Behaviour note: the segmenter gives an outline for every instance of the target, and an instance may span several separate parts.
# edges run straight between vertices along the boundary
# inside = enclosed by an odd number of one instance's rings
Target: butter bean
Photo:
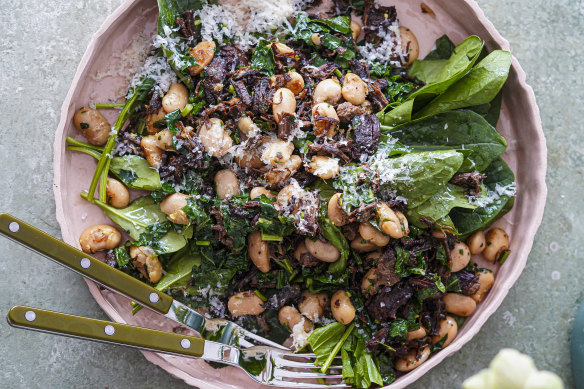
[[[486,238],[486,247],[483,253],[485,259],[491,262],[494,262],[499,259],[503,252],[509,248],[509,237],[507,233],[503,230],[499,228],[493,228],[488,231]]]
[[[73,119],[75,127],[80,131],[90,144],[100,146],[104,145],[108,140],[111,130],[111,126],[105,117],[96,109],[88,107],[80,107],[74,114]]]
[[[246,315],[258,315],[266,310],[261,306],[265,303],[252,291],[250,290],[248,291],[240,292],[233,295],[229,298],[228,303],[228,309],[232,316],[236,317]]]
[[[215,174],[214,179],[217,197],[224,199],[240,194],[240,184],[239,180],[233,170],[229,169],[224,169],[219,171]]]
[[[269,272],[270,268],[270,257],[269,244],[261,239],[261,235],[260,231],[255,231],[248,235],[248,254],[250,258],[254,264],[261,272],[265,273]]]
[[[101,251],[112,249],[118,246],[121,241],[121,233],[115,228],[109,225],[98,224],[86,228],[81,234],[79,238],[79,241],[82,251],[92,254]]]
[[[486,240],[485,235],[483,231],[477,231],[467,239],[467,244],[472,255],[473,254],[480,254],[486,247]]]
[[[347,215],[339,203],[340,199],[341,193],[335,193],[330,199],[328,203],[327,211],[328,213],[328,217],[332,224],[336,226],[342,226],[346,224],[348,216]]]
[[[189,73],[193,76],[197,75],[202,72],[205,67],[210,64],[214,56],[216,48],[216,45],[214,41],[202,41],[189,51],[189,55],[195,58],[197,65],[188,68]]]
[[[476,303],[480,303],[486,296],[492,287],[494,283],[494,276],[492,272],[483,268],[478,274],[479,288],[474,294],[470,296]]]
[[[455,339],[458,330],[458,326],[455,320],[451,317],[447,315],[446,319],[440,321],[438,331],[438,335],[432,336],[431,340],[433,345],[439,342],[447,335],[447,337],[442,346],[443,349],[448,346]]]
[[[313,92],[313,104],[326,103],[330,104],[334,104],[338,103],[342,96],[341,89],[342,89],[338,81],[333,79],[326,79],[318,83]]]
[[[340,323],[346,325],[350,323],[354,320],[356,312],[354,307],[346,291],[342,290],[338,290],[331,298],[331,311],[335,319]]]
[[[399,28],[401,37],[402,47],[403,52],[408,55],[408,59],[404,66],[409,66],[418,58],[419,54],[419,45],[416,37],[410,29],[406,27],[400,26]]]
[[[353,73],[347,73],[344,78],[342,89],[342,95],[345,100],[355,105],[360,105],[364,103],[367,95],[369,91],[366,83],[357,75]]]
[[[468,296],[456,293],[448,293],[443,296],[446,311],[457,315],[466,317],[471,315],[476,309],[476,304],[475,300]]]
[[[468,246],[464,243],[460,242],[456,242],[453,248],[450,252],[450,267],[452,272],[457,272],[464,269],[469,263],[471,258],[471,254]]]
[[[187,205],[187,200],[190,196],[180,193],[174,193],[167,196],[160,204],[160,208],[163,213],[167,214],[169,220],[177,224],[188,225],[190,221],[186,214],[186,213],[181,209]]]
[[[186,87],[182,83],[178,82],[171,84],[169,89],[165,95],[162,99],[162,106],[165,112],[168,113],[172,112],[178,109],[182,111],[188,102],[189,98],[189,93]]]
[[[111,205],[116,208],[123,208],[127,206],[130,201],[130,197],[128,189],[124,185],[124,184],[117,180],[112,178],[108,178],[107,181],[106,194],[107,202]]]
[[[272,100],[272,108],[274,119],[278,124],[281,121],[285,114],[294,114],[296,109],[296,100],[294,94],[290,89],[286,88],[279,88],[274,94]]]
[[[430,354],[430,347],[426,346],[421,352],[419,358],[417,355],[417,350],[414,349],[409,352],[405,357],[397,359],[395,366],[396,370],[402,372],[408,372],[418,367],[422,364],[429,358]]]
[[[331,243],[325,240],[318,239],[314,241],[308,238],[305,238],[305,244],[307,249],[310,254],[321,261],[330,263],[335,262],[340,258],[340,251]]]

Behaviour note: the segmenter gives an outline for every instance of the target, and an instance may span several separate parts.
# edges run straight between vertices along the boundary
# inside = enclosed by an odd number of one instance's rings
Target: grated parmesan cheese
[[[308,343],[308,338],[313,331],[306,332],[304,326],[305,318],[302,318],[292,329],[292,336],[293,342],[292,347],[297,350],[300,350],[305,347]]]
[[[236,39],[243,47],[251,46],[258,41],[252,34],[259,32],[267,32],[284,24],[289,16],[293,15],[296,9],[291,0],[246,0],[244,1],[223,1],[218,5],[206,5],[194,13],[201,18],[201,35],[204,40],[215,40],[220,44],[224,44],[224,38]]]
[[[376,45],[368,42],[364,45],[358,47],[359,52],[364,59],[369,62],[374,61],[399,67],[404,63],[406,63],[406,56],[402,49],[401,35],[400,33],[398,21],[396,20],[391,25],[388,32],[378,29],[377,36],[383,39]],[[393,60],[390,58],[398,56],[400,60],[399,61]]]
[[[164,57],[151,56],[147,58],[142,67],[133,77],[130,82],[130,90],[134,89],[144,77],[149,77],[153,79],[155,83],[154,90],[160,94],[164,94],[169,89],[170,85],[178,80],[174,72]]]

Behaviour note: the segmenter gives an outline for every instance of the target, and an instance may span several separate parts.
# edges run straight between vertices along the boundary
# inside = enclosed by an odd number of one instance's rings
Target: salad
[[[324,372],[336,356],[342,356],[344,382],[361,388],[389,384],[453,342],[459,327],[485,297],[494,282],[493,272],[479,267],[471,255],[480,255],[492,263],[507,259],[510,237],[501,229],[488,227],[512,208],[515,194],[514,175],[501,157],[508,144],[495,128],[501,107],[501,92],[511,65],[511,53],[501,50],[487,51],[481,38],[472,35],[456,45],[446,36],[439,37],[433,50],[421,60],[415,33],[399,24],[396,8],[367,0],[339,0],[312,12],[317,2],[284,3],[247,1],[222,6],[200,0],[159,0],[158,29],[142,70],[133,77],[124,103],[86,105],[76,110],[73,122],[88,142],[68,138],[70,150],[88,154],[97,160],[97,167],[87,192],[80,195],[103,210],[115,225],[91,225],[79,237],[84,252],[106,251],[105,262],[143,280],[212,318],[226,318],[299,351],[313,351]],[[113,127],[98,110],[120,109]]]

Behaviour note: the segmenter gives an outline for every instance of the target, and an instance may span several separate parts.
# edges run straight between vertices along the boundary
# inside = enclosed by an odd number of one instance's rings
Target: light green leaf
[[[166,267],[166,272],[161,279],[154,287],[162,292],[172,287],[174,288],[186,286],[187,283],[191,278],[192,271],[194,266],[199,266],[201,261],[200,256],[191,254],[186,246],[185,248],[173,255],[170,261]]]
[[[413,115],[413,119],[434,115],[456,109],[475,106],[487,103],[494,99],[501,89],[508,76],[512,58],[511,54],[507,51],[499,50],[495,50],[486,57],[474,68],[470,72],[440,95],[433,100],[418,112]]]
[[[474,202],[470,201],[466,189],[460,186],[447,183],[444,188],[436,193],[421,205],[413,209],[408,210],[407,215],[408,219],[413,220],[415,225],[419,224],[420,217],[423,216],[433,221],[439,220],[447,216],[453,208],[477,209],[478,205]]]
[[[161,223],[166,221],[166,215],[160,210],[160,206],[149,196],[144,196],[136,199],[125,208],[117,209],[99,201],[95,200],[95,204],[99,206],[110,219],[124,230],[135,240],[139,240],[142,234],[147,233],[147,227],[157,223]],[[179,250],[187,244],[188,239],[192,237],[192,227],[186,228],[180,234],[172,230],[167,233],[158,242],[159,248],[157,251],[158,254],[175,252]]]
[[[153,191],[160,189],[161,185],[160,176],[157,170],[151,167],[145,158],[135,155],[127,155],[113,158],[110,165],[110,171],[123,181],[125,185],[131,188],[148,190]]]

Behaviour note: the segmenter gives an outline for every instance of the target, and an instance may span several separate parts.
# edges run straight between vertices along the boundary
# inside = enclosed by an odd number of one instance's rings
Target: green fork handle
[[[8,323],[14,327],[96,341],[123,345],[147,350],[185,356],[200,357],[204,354],[205,340],[201,338],[123,324],[78,316],[42,309],[23,306],[16,306],[9,311],[7,318]]]
[[[14,217],[7,214],[0,214],[0,233],[10,239],[45,256],[50,259],[106,287],[126,296],[136,302],[163,314],[167,313],[170,309],[173,299],[169,296],[132,277],[77,249]]]

